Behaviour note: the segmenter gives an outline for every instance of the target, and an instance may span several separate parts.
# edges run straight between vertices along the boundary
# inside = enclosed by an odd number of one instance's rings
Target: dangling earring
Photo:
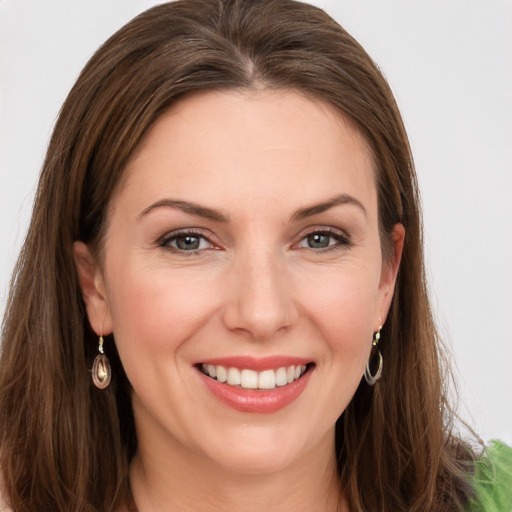
[[[364,372],[364,376],[367,383],[371,386],[375,385],[375,384],[380,378],[382,373],[383,365],[383,357],[378,347],[378,343],[380,338],[380,332],[382,328],[381,325],[376,333],[375,333],[372,345],[372,349],[374,350],[376,349],[378,353],[378,367],[376,373],[372,376],[368,361]]]
[[[99,353],[96,357],[93,364],[92,373],[92,379],[95,386],[100,389],[105,389],[110,384],[111,378],[111,369],[109,361],[107,357],[104,353],[103,344],[103,336],[100,336],[99,339],[99,348],[98,346]]]

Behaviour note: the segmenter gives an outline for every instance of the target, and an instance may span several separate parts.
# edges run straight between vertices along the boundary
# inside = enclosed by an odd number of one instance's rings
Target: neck
[[[143,442],[130,467],[130,479],[134,501],[138,512],[196,511],[201,512],[217,511],[258,512],[265,510],[276,512],[310,512],[311,510],[329,512],[348,510],[338,480],[334,449],[334,436],[331,431],[311,452],[290,466],[268,473],[245,473],[235,472],[190,451],[176,443],[170,450],[152,450]]]

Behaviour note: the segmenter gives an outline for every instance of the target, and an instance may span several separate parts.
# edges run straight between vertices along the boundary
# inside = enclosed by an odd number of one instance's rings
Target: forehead
[[[199,93],[182,100],[160,116],[148,131],[128,162],[120,190],[129,189],[150,200],[166,191],[174,196],[194,194],[205,200],[218,200],[222,194],[244,194],[254,202],[264,203],[286,193],[287,197],[308,201],[327,194],[362,191],[375,191],[373,159],[368,145],[354,124],[331,105],[293,90],[265,90],[221,91]]]

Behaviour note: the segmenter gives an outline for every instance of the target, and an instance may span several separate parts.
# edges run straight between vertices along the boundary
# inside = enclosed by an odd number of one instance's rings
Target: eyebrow
[[[325,202],[314,205],[297,210],[292,216],[290,220],[301,220],[314,215],[322,213],[337,205],[344,205],[346,204],[353,205],[361,209],[365,216],[367,216],[366,210],[361,202],[357,199],[347,194],[341,194],[333,197]]]
[[[164,207],[168,207],[180,210],[185,213],[222,223],[226,223],[229,222],[229,217],[221,212],[207,207],[202,206],[192,202],[179,200],[167,199],[162,199],[145,208],[139,215],[138,220],[156,208]]]
[[[140,219],[155,209],[163,207],[167,207],[177,209],[189,214],[222,223],[229,223],[230,217],[220,211],[199,205],[199,204],[187,201],[170,199],[162,199],[145,208],[136,218]],[[361,209],[365,216],[367,215],[366,210],[361,202],[355,198],[347,194],[340,194],[324,202],[297,210],[291,217],[292,221],[302,220],[311,216],[319,214],[324,212],[335,206],[349,204],[356,206]]]

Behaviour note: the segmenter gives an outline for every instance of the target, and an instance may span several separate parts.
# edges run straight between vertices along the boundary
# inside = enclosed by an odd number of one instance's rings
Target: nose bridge
[[[230,329],[241,329],[249,332],[256,338],[262,339],[292,324],[296,318],[296,313],[292,295],[291,277],[279,254],[270,247],[256,248],[252,247],[238,255],[234,271],[234,282],[226,305],[225,322]]]

